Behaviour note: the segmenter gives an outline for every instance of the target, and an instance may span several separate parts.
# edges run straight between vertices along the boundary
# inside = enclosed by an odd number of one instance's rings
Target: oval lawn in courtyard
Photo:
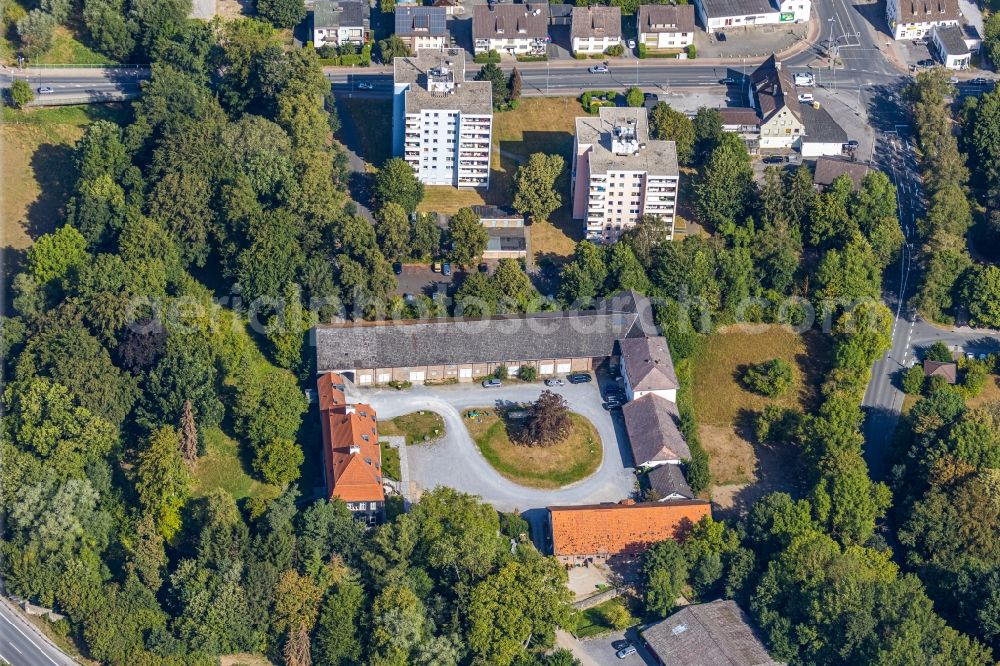
[[[506,417],[493,408],[484,407],[462,410],[463,421],[484,458],[504,477],[521,485],[537,488],[558,488],[582,480],[594,473],[600,466],[603,454],[602,443],[595,428],[584,416],[570,412],[571,425],[567,436],[561,441],[549,446],[531,446],[515,442],[517,431],[523,424],[525,412],[509,411]]]

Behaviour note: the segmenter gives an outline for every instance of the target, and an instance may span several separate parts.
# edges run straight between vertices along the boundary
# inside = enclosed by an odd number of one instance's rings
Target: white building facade
[[[577,54],[602,54],[609,48],[621,44],[622,39],[621,22],[621,9],[617,7],[592,6],[588,7],[575,7],[572,14],[571,33],[572,53]]]
[[[887,0],[886,7],[886,17],[891,33],[896,40],[908,40],[919,39],[929,36],[932,29],[936,26],[959,26],[960,11],[957,0]]]
[[[777,25],[789,25],[808,21],[811,14],[811,0],[695,0],[695,6],[699,20],[708,33],[741,27]]]

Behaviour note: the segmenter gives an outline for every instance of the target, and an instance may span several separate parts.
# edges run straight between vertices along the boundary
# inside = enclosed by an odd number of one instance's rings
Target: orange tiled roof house
[[[577,506],[553,506],[548,508],[553,554],[562,564],[575,566],[593,563],[632,559],[659,541],[682,538],[692,526],[704,516],[711,516],[711,503],[705,500],[682,500],[678,501],[637,503],[631,502]]]
[[[328,497],[343,499],[356,518],[370,525],[377,524],[383,520],[385,497],[382,482],[381,459],[375,409],[365,404],[348,404],[345,396],[343,379],[337,373],[327,373],[320,376],[317,382],[323,445],[324,478]]]

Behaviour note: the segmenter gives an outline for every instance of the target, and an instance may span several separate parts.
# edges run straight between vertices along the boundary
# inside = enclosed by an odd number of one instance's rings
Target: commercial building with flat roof
[[[488,188],[492,126],[492,87],[489,81],[466,81],[464,50],[454,55],[425,52],[412,57],[396,58],[394,62],[393,131],[393,154],[404,158],[411,166],[421,182],[431,185],[449,185],[461,188]]]
[[[808,21],[811,13],[811,0],[694,0],[699,20],[708,33],[742,27],[791,24]]]
[[[587,239],[598,242],[615,242],[623,231],[634,226],[643,215],[653,215],[665,221],[673,234],[679,186],[679,173],[675,143],[670,141],[650,139],[646,110],[641,108],[601,107],[597,116],[577,117],[571,180],[574,219],[582,220]]]

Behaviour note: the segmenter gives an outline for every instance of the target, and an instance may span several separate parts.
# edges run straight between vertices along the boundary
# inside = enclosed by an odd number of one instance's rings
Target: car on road
[[[592,376],[588,373],[574,373],[567,376],[567,380],[572,384],[576,384],[587,383],[592,381]]]
[[[616,657],[619,659],[624,659],[634,654],[636,654],[637,650],[634,646],[630,646],[619,650],[616,653]]]
[[[563,380],[555,378],[545,380],[544,384],[551,387],[560,386],[564,386]]]
[[[450,276],[452,273],[452,268],[450,263],[446,262],[442,264],[441,272],[443,276]]]
[[[588,71],[591,73],[609,73],[609,68],[604,65],[596,65],[589,68]]]
[[[635,49],[636,47],[636,42],[633,40],[627,40],[626,44],[629,49]]]
[[[54,93],[54,92],[53,88],[46,86],[42,86],[37,89],[38,94],[50,94]]]
[[[798,101],[801,103],[805,103],[812,104],[815,100],[813,94],[809,93],[802,93],[798,95]]]
[[[802,87],[809,87],[813,86],[815,81],[813,74],[809,73],[795,73],[793,79],[794,77],[794,85]]]
[[[374,84],[370,82],[362,81],[357,84],[357,88],[360,90],[374,90]]]
[[[626,639],[619,639],[621,640],[616,640],[611,643],[612,648],[616,650],[621,650],[630,647],[631,643]]]
[[[780,164],[784,162],[784,158],[779,155],[768,155],[763,158],[763,164]]]
[[[734,85],[736,82],[735,78],[731,77],[726,77],[718,80],[719,85]]]
[[[403,267],[402,263],[397,261],[398,262],[394,262],[392,267],[395,275],[401,275],[403,271]]]
[[[483,388],[498,388],[502,386],[502,380],[495,378],[491,379],[483,380],[482,384]]]

